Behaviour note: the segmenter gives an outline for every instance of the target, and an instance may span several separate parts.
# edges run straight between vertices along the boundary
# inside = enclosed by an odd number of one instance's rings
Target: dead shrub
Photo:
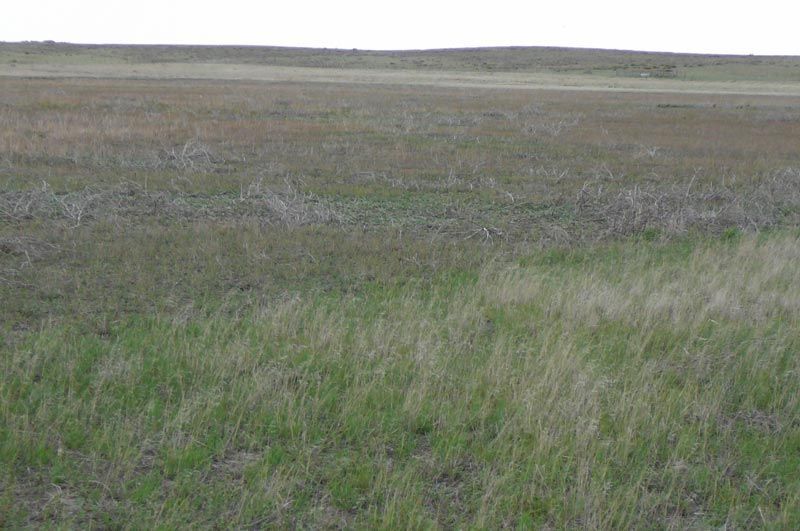
[[[275,192],[263,184],[263,179],[259,178],[253,181],[240,195],[240,203],[248,205],[255,210],[260,221],[264,224],[280,224],[288,226],[295,226],[341,222],[342,219],[328,203],[317,196],[313,194],[301,192],[286,179],[283,192]]]
[[[678,234],[694,228],[717,233],[731,227],[754,230],[761,230],[788,222],[794,222],[800,211],[800,170],[787,168],[761,179],[757,185],[735,191],[728,187],[710,185],[700,190],[693,186],[694,180],[686,186],[653,187],[637,186],[614,190],[586,183],[577,193],[576,202],[577,211],[582,218],[587,218],[605,227],[605,235],[626,235],[652,229],[659,229],[668,234]]]

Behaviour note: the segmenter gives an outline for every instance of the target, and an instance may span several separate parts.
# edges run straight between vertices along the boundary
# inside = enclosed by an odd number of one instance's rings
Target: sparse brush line
[[[39,220],[65,221],[67,228],[75,228],[90,220],[126,219],[159,216],[167,218],[188,219],[210,218],[215,219],[238,218],[252,218],[267,224],[277,223],[289,226],[340,222],[341,218],[326,201],[312,194],[302,193],[288,183],[283,190],[276,192],[262,186],[257,181],[235,199],[227,195],[199,197],[183,192],[147,191],[144,187],[132,182],[126,182],[117,186],[100,188],[86,188],[80,191],[57,193],[45,181],[39,189],[19,192],[0,192],[0,219],[16,222]]]
[[[793,168],[787,168],[751,186],[732,188],[710,185],[638,185],[630,187],[587,181],[574,197],[553,197],[550,204],[539,204],[507,192],[479,211],[468,204],[434,205],[440,212],[424,209],[424,203],[410,203],[402,207],[387,203],[390,213],[378,203],[345,198],[325,197],[303,191],[287,177],[281,185],[268,184],[261,176],[241,188],[236,198],[229,194],[201,195],[180,191],[150,191],[136,183],[126,182],[116,186],[88,187],[79,191],[57,193],[44,181],[39,188],[17,192],[0,192],[0,219],[18,223],[34,220],[50,220],[74,228],[86,223],[101,220],[132,220],[157,216],[174,219],[256,220],[267,225],[299,226],[316,224],[376,228],[395,224],[419,234],[429,232],[451,235],[456,238],[478,238],[490,243],[519,239],[525,231],[538,231],[549,239],[548,232],[558,241],[611,239],[656,230],[666,237],[685,234],[690,231],[717,233],[730,228],[753,231],[782,226],[793,226],[800,222],[800,174]],[[540,217],[539,212],[545,207],[575,212],[568,224]],[[175,187],[191,186],[188,180]]]

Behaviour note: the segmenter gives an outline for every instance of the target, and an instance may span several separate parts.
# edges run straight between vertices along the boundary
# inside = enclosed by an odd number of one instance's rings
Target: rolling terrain
[[[46,43],[0,44],[0,500],[0,527],[116,527],[618,528],[797,527],[800,522],[800,358],[800,59],[534,48],[389,52],[242,47],[93,46]]]

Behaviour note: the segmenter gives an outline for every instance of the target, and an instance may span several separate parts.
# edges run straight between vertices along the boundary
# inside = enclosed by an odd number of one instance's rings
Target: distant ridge
[[[465,71],[476,72],[546,72],[615,75],[661,75],[699,80],[769,80],[795,82],[800,80],[800,57],[704,54],[553,47],[501,47],[391,51],[263,46],[77,44],[49,42],[24,42],[20,43],[0,43],[0,63],[215,63],[337,68]]]

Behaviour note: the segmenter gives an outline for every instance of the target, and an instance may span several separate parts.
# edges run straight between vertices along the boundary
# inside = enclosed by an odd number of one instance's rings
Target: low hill
[[[0,43],[0,63],[34,64],[41,63],[219,63],[334,68],[439,70],[482,72],[508,72],[537,73],[546,72],[630,76],[677,77],[694,80],[717,81],[753,80],[764,81],[800,81],[800,57],[776,56],[709,55],[550,47],[511,47],[394,51],[323,49],[262,46],[186,46],[164,45],[96,45],[43,42]]]

